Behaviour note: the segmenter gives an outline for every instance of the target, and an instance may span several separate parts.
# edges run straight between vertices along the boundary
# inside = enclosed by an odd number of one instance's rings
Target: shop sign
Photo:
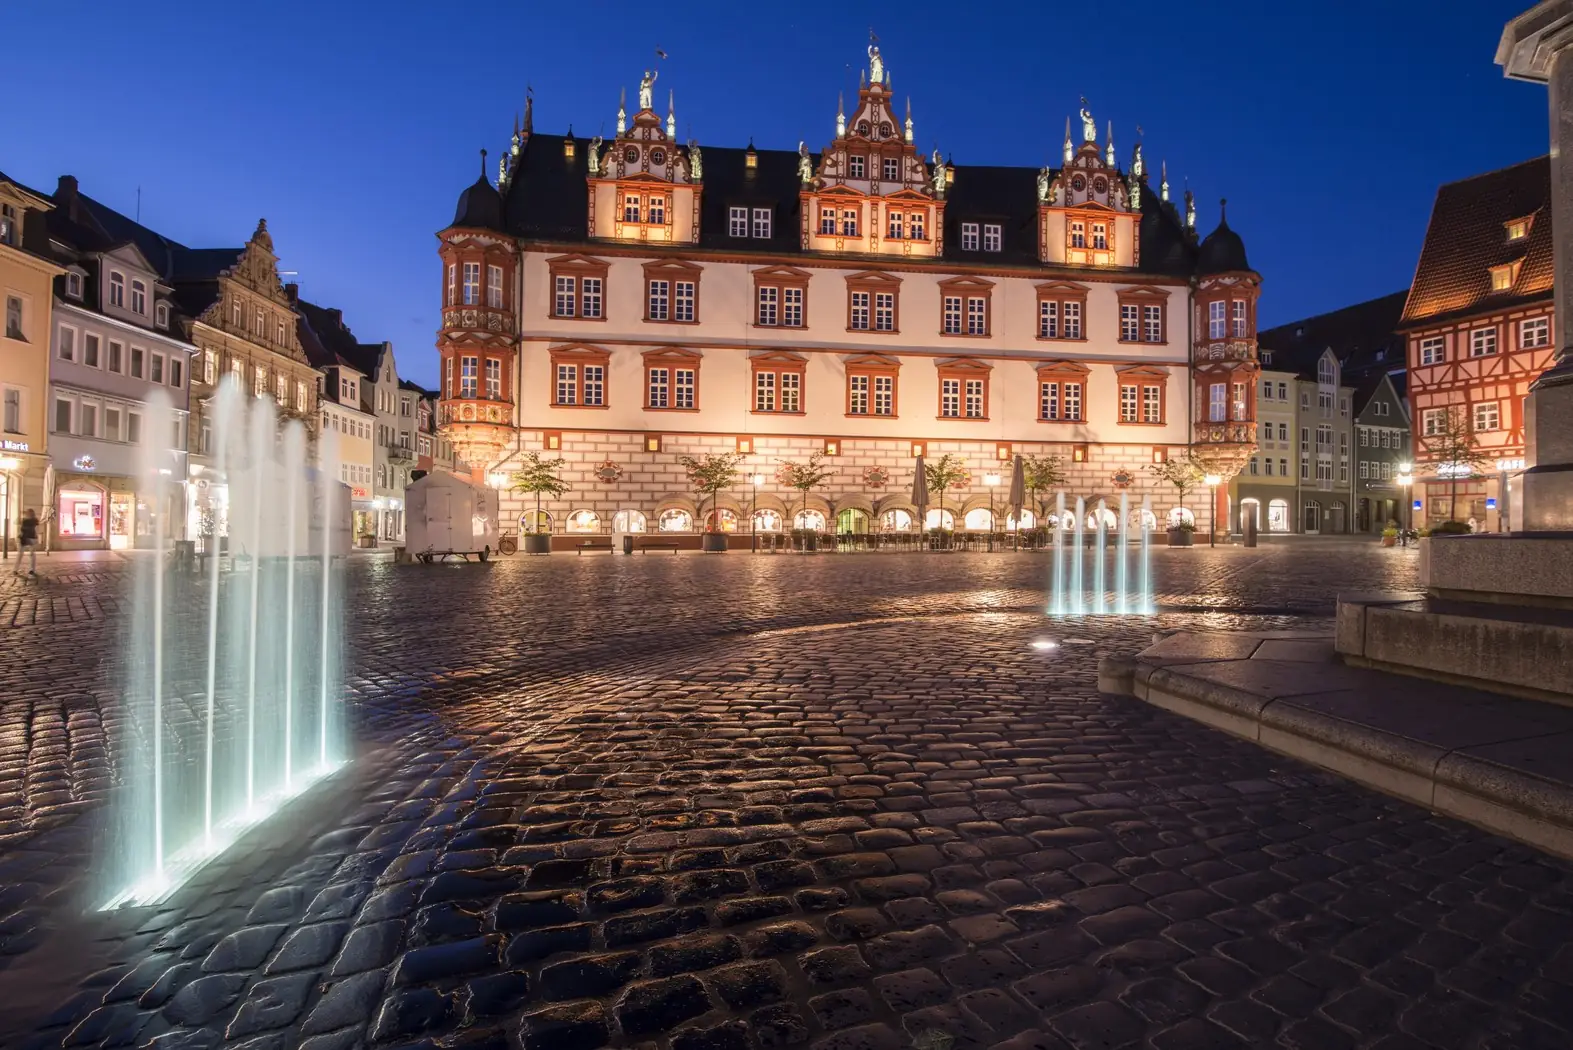
[[[17,452],[30,452],[29,443],[7,439],[0,439],[0,451]]]
[[[369,488],[361,486],[351,486],[352,500],[368,500],[372,497]]]
[[[1525,460],[1521,458],[1510,458],[1508,459],[1499,459],[1496,463],[1496,469],[1500,472],[1506,472],[1520,470],[1524,469],[1526,464]]]
[[[90,472],[96,470],[96,462],[92,456],[88,455],[83,455],[76,458],[73,462],[73,467],[79,471]]]

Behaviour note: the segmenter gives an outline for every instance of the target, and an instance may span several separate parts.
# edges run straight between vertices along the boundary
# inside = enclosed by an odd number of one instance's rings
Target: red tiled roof
[[[1553,253],[1550,196],[1549,157],[1542,157],[1503,169],[1445,185],[1439,189],[1414,280],[1400,324],[1409,329],[1511,308],[1550,297],[1553,281]],[[1512,288],[1505,292],[1492,292],[1489,267],[1523,261]],[[1529,235],[1522,241],[1508,242],[1505,224],[1516,219],[1530,219]]]

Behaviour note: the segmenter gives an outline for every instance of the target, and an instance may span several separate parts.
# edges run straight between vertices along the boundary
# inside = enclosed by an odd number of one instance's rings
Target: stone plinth
[[[1476,602],[1573,608],[1573,533],[1515,535],[1435,536],[1420,540],[1420,585],[1436,597]]]

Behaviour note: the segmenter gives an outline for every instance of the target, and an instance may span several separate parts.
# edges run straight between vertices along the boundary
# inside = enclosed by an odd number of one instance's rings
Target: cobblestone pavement
[[[1412,553],[1315,540],[1260,548],[1157,552],[1160,616],[1053,622],[1040,615],[1046,563],[1030,556],[562,557],[443,569],[358,561],[351,571],[351,698],[366,753],[348,771],[157,910],[83,914],[98,807],[113,777],[115,634],[131,610],[116,566],[0,586],[3,609],[48,605],[50,616],[8,616],[0,713],[0,1046],[456,1047],[588,1050],[605,1045],[687,1050],[1189,1047],[1567,1047],[1573,1040],[1573,871],[1562,862],[1343,782],[1144,704],[1096,694],[1097,658],[1142,647],[1157,629],[1285,628],[1326,621],[1336,590],[1412,587]]]

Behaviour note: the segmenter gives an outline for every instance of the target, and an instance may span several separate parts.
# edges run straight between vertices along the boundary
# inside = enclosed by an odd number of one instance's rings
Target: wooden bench
[[[608,552],[613,552],[613,542],[609,540],[588,540],[581,542],[576,545],[576,554],[581,554],[587,550],[604,550]]]
[[[674,554],[678,552],[680,545],[678,541],[674,540],[646,540],[639,543],[637,549],[643,552],[648,552],[649,549],[670,549]]]

